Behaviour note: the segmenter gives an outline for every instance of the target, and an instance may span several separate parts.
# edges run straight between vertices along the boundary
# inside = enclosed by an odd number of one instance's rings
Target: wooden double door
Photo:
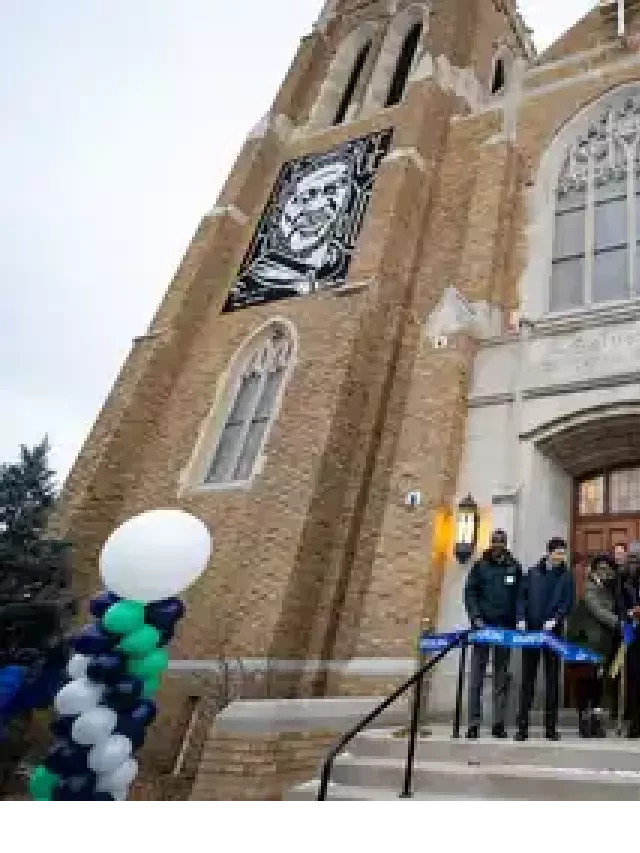
[[[578,519],[574,524],[572,541],[570,545],[577,592],[578,597],[582,596],[586,571],[590,558],[598,553],[605,552],[612,554],[615,545],[621,543],[627,545],[633,541],[640,541],[640,515],[618,516],[602,517],[591,519]]]

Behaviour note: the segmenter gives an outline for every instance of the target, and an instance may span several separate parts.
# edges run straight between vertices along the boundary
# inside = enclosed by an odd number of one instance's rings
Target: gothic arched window
[[[358,111],[370,68],[370,60],[372,60],[374,39],[378,28],[377,22],[365,22],[349,33],[339,46],[330,64],[327,75],[320,89],[315,103],[310,112],[308,123],[309,128],[320,128],[339,124],[354,117]]]
[[[422,21],[418,21],[411,26],[404,40],[390,85],[385,104],[385,108],[399,103],[403,96],[421,36],[423,27]]]
[[[640,296],[640,268],[637,245],[640,238],[640,87],[634,86],[614,93],[601,100],[580,119],[559,153],[557,177],[555,182],[552,265],[548,310],[556,312],[599,305]]]
[[[333,124],[338,125],[342,123],[347,116],[348,110],[352,102],[368,56],[372,45],[369,40],[361,49],[355,60],[349,79],[343,93]]]
[[[296,346],[293,329],[287,321],[273,320],[261,329],[241,348],[224,377],[220,381],[214,404],[201,429],[197,444],[190,461],[181,478],[181,488],[213,488],[249,483],[259,468],[264,449],[292,368]]]
[[[213,455],[204,478],[205,485],[250,480],[259,454],[267,438],[268,431],[273,419],[278,401],[285,384],[293,348],[291,339],[280,325],[276,325],[253,345],[243,362],[228,400],[226,417]]]
[[[418,55],[424,34],[428,31],[429,15],[429,3],[413,3],[395,14],[388,27],[368,84],[362,111],[364,116],[372,115],[380,109],[398,104],[403,97]]]

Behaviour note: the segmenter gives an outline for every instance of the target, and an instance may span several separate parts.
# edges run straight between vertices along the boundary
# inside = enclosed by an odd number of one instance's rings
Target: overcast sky
[[[61,478],[66,475],[136,335],[143,333],[202,215],[213,204],[248,130],[265,114],[297,48],[300,37],[309,31],[323,0],[25,0],[0,0],[0,289],[0,461],[12,461],[21,443],[34,444],[48,431],[52,445],[52,462]],[[593,5],[593,0],[521,0],[520,7],[533,30],[539,48],[547,45]]]

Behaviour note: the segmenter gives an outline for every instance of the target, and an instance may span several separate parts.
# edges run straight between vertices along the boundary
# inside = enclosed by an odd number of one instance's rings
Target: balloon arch
[[[178,509],[148,511],[125,522],[113,532],[102,549],[99,562],[100,574],[106,590],[90,600],[90,612],[95,620],[71,638],[72,655],[66,670],[68,678],[54,698],[55,717],[50,727],[55,739],[43,762],[30,774],[29,791],[34,800],[124,800],[139,770],[135,754],[144,743],[146,731],[158,712],[153,699],[169,660],[167,648],[186,609],[178,595],[199,578],[205,569],[212,553],[212,537],[202,521]]]

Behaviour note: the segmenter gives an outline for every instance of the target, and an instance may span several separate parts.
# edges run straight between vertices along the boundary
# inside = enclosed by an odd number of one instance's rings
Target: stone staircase
[[[575,727],[563,730],[563,739],[557,743],[544,741],[541,729],[532,729],[530,739],[522,744],[511,740],[498,741],[486,736],[475,742],[451,739],[451,727],[431,725],[430,736],[420,737],[417,744],[413,783],[414,799],[427,800],[599,800],[640,800],[640,742],[616,738],[612,733],[604,740],[581,740],[576,736]],[[376,800],[397,799],[402,788],[408,740],[393,735],[392,729],[376,729],[361,734],[335,762],[328,797],[332,800]],[[316,798],[319,782],[316,778],[293,789],[284,796],[285,800],[312,800]]]

